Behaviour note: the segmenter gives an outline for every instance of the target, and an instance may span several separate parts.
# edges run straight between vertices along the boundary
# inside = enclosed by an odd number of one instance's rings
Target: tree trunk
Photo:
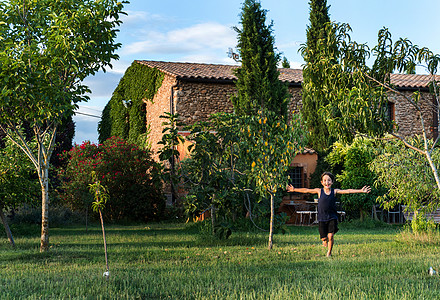
[[[42,216],[41,237],[40,252],[45,252],[49,250],[49,195],[48,190],[49,192],[48,181],[48,168],[44,168],[41,173],[42,174],[41,178],[42,198]]]
[[[0,217],[4,227],[9,241],[12,247],[15,248],[15,243],[10,229],[8,225],[7,220],[3,212],[3,206],[0,206]]]
[[[363,209],[360,209],[360,220],[361,222],[364,221],[365,217],[365,213]]]
[[[374,220],[379,221],[377,214],[376,206],[374,203],[372,207],[373,216]]]
[[[273,234],[274,216],[274,197],[272,193],[270,193],[270,208],[271,212],[270,219],[270,224],[269,237],[268,250],[271,250],[273,247]]]
[[[88,232],[88,204],[86,207],[85,223],[86,228],[86,232]]]
[[[104,246],[105,253],[106,269],[107,273],[109,271],[108,258],[107,253],[107,249],[106,240],[104,224],[102,214],[100,209],[99,208],[99,212],[101,223],[103,236]]]
[[[437,169],[432,159],[430,152],[426,149],[425,150],[425,154],[432,171],[437,185],[437,187],[440,191],[440,180],[439,178]]]
[[[216,208],[214,204],[212,204],[211,209],[211,216],[212,228],[212,232],[214,236],[215,233],[215,227],[217,222],[216,217]]]

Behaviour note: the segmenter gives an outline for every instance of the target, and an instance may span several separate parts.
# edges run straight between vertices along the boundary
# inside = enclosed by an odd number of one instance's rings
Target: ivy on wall
[[[162,83],[165,74],[157,69],[134,62],[127,70],[113,93],[112,97],[103,110],[101,120],[98,125],[98,139],[100,143],[113,136],[118,136],[129,142],[142,147],[146,147],[148,130],[146,123],[146,105],[142,99],[152,100],[155,94]]]

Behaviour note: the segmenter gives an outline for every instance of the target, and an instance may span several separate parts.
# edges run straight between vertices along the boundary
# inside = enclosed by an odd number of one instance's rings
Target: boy
[[[319,223],[319,231],[323,246],[328,248],[327,257],[331,257],[334,241],[334,235],[338,230],[337,224],[338,216],[336,206],[336,194],[364,193],[368,193],[372,190],[369,186],[365,186],[361,189],[347,189],[343,190],[339,189],[332,189],[331,187],[334,181],[334,175],[329,172],[324,172],[321,176],[321,183],[324,188],[316,188],[312,189],[306,188],[295,188],[291,185],[288,186],[287,191],[290,192],[296,192],[303,193],[318,194],[318,210],[317,219]]]

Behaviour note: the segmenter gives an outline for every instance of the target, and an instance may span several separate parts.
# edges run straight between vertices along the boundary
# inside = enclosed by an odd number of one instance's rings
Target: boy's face
[[[327,189],[331,188],[331,187],[333,183],[332,179],[328,175],[324,175],[322,178],[321,183],[322,184],[324,188],[329,188]]]

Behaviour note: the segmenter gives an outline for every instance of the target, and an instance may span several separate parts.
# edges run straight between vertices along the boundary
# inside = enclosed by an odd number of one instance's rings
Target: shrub
[[[115,221],[125,220],[138,221],[158,220],[162,218],[165,205],[165,199],[162,193],[160,177],[159,178],[160,165],[154,162],[149,151],[139,149],[136,145],[130,144],[118,137],[108,138],[103,144],[96,145],[87,141],[80,145],[76,145],[70,151],[63,154],[64,159],[68,160],[67,167],[59,172],[62,180],[61,198],[74,209],[84,209],[89,206],[93,200],[88,190],[88,184],[92,183],[92,171],[94,171],[101,182],[108,190],[110,198],[106,205],[104,215],[108,220]]]

